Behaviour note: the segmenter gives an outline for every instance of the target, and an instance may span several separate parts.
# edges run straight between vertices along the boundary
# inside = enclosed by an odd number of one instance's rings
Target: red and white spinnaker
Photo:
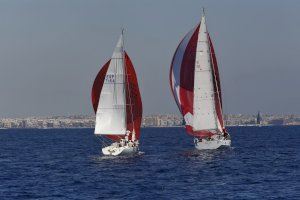
[[[205,15],[203,15],[200,23],[189,32],[185,36],[179,44],[176,50],[172,60],[169,76],[171,89],[178,107],[184,118],[186,130],[190,135],[200,138],[210,137],[214,135],[222,135],[226,134],[222,114],[222,101],[220,81],[217,61],[213,45],[209,34],[207,31]]]

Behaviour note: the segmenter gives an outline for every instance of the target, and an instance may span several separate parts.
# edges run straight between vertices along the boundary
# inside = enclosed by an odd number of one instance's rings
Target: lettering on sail
[[[115,83],[115,75],[113,74],[107,74],[105,77],[104,83],[111,84],[111,83]]]

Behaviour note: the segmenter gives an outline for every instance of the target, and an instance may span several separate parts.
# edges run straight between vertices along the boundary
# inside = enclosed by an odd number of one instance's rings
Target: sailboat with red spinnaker
[[[104,146],[101,152],[105,155],[113,155],[111,156],[134,154],[138,152],[139,146],[140,130],[142,115],[142,103],[138,85],[137,77],[131,60],[125,50],[124,47],[123,30],[111,58],[101,69],[95,79],[92,89],[92,93],[91,95],[93,107],[96,114],[96,120],[94,134],[97,136],[101,136],[102,141],[109,141],[107,142],[103,142]],[[110,142],[113,144],[106,144]]]
[[[196,149],[216,149],[222,146],[231,146],[231,141],[230,136],[225,127],[222,112],[222,99],[220,79],[217,60],[211,38],[207,30],[206,19],[203,9],[203,14],[200,23],[189,32],[186,35],[182,40],[176,50],[171,64],[170,73],[170,86],[175,100],[181,113],[182,113],[185,123],[185,127],[188,134],[194,137],[194,141]]]

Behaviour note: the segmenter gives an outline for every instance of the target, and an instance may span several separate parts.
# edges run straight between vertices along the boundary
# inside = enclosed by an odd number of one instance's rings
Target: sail
[[[195,63],[194,78],[194,85],[193,114],[194,112],[193,119],[193,131],[209,130],[213,130],[218,129],[218,125],[216,112],[215,107],[215,103],[213,71],[211,64],[210,58],[208,38],[206,27],[205,17],[202,17],[200,29],[198,33],[198,38],[197,43]]]
[[[100,99],[98,103],[98,109],[97,107],[96,117],[95,134],[110,135],[126,135],[126,110],[125,77],[123,53],[123,41],[122,36],[119,39],[118,43],[114,51],[107,70],[102,88],[100,95]]]
[[[123,49],[123,44],[121,36],[112,57],[101,69],[95,79],[92,90],[92,95],[91,95],[93,107],[96,114],[95,134],[105,135],[107,137],[113,140],[118,140],[124,137],[126,130],[135,131],[135,139],[139,139],[142,114],[142,104],[136,75],[131,61],[128,55]]]
[[[200,23],[187,34],[182,40],[176,50],[172,60],[170,72],[170,84],[173,95],[178,106],[185,120],[185,126],[188,133],[194,136],[203,137],[210,136],[223,131],[223,123],[221,101],[220,83],[216,59],[211,41],[206,29],[205,15],[203,16]]]

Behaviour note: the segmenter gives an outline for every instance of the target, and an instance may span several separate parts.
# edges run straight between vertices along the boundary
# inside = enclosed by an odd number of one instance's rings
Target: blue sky
[[[92,114],[92,106],[90,100],[90,92],[93,81],[99,69],[110,57],[118,39],[122,27],[126,28],[126,48],[137,71],[144,107],[144,114],[167,113],[179,113],[170,91],[168,75],[172,56],[180,40],[200,19],[203,5],[206,9],[208,29],[213,39],[220,68],[225,113],[256,113],[258,109],[265,113],[289,113],[300,114],[300,95],[298,91],[300,69],[299,65],[300,35],[300,1],[258,0],[245,1],[241,0],[208,1],[176,0],[114,0],[100,1],[56,0],[30,1],[1,0],[0,8],[0,117],[16,117],[38,115]]]

